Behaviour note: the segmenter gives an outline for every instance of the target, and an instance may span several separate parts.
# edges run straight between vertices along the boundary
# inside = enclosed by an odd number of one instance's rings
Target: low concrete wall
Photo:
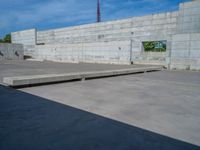
[[[133,60],[134,63],[137,64],[147,64],[158,65],[162,65],[167,67],[168,65],[167,56],[168,58],[168,53],[166,52],[143,52],[145,51],[141,52],[138,54],[137,55],[138,57],[135,57]],[[137,54],[133,53],[133,55],[135,55]]]
[[[31,56],[36,59],[48,60],[52,61],[63,62],[72,62],[76,63],[80,62],[97,63],[119,64],[130,64],[131,46],[131,41],[114,41],[110,42],[100,42],[86,43],[66,44],[56,44],[42,45],[38,45],[30,47],[29,48],[28,52],[24,51],[26,55],[31,53]]]
[[[172,43],[171,60],[171,69],[187,69],[196,70],[200,70],[200,33],[192,33],[190,34],[178,34],[173,36],[172,39]]]
[[[21,44],[8,44],[0,43],[0,60],[22,60],[24,56],[24,54],[23,45]]]
[[[115,76],[132,74],[137,73],[142,73],[152,71],[158,71],[162,70],[162,67],[158,66],[144,66],[146,67],[142,67],[125,69],[101,71],[85,72],[74,73],[62,74],[58,74],[40,75],[25,76],[15,77],[7,77],[3,78],[3,83],[12,87],[16,87],[23,86],[23,87],[33,85],[41,84],[45,84],[52,83],[61,82],[80,79],[82,80],[94,78]]]

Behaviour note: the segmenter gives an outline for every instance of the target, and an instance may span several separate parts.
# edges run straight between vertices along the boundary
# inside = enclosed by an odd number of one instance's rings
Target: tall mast
[[[101,22],[101,15],[100,4],[100,0],[97,0],[97,22]]]

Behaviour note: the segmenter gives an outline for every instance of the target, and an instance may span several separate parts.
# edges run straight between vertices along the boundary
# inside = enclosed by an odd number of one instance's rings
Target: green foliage
[[[166,42],[160,41],[149,41],[147,42],[143,42],[144,50],[146,52],[166,52]]]
[[[155,46],[154,42],[145,42],[143,43],[144,47],[145,52],[146,51],[150,51],[154,49],[155,47]]]
[[[12,35],[8,34],[4,37],[4,42],[7,43],[11,43],[11,36]]]
[[[0,39],[0,43],[11,43],[11,34],[7,34],[3,39]]]

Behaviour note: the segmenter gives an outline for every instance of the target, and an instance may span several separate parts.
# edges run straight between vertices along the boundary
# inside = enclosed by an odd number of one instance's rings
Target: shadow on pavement
[[[0,150],[43,150],[45,149],[60,150],[64,149],[69,150],[121,150],[133,149],[138,150],[194,150],[200,149],[200,147],[155,133],[107,118],[84,111],[46,99],[12,89],[0,85]]]

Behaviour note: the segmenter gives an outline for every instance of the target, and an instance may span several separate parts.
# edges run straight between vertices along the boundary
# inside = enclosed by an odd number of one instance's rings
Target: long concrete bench
[[[155,67],[146,67],[134,68],[115,70],[104,71],[86,72],[73,73],[61,74],[53,74],[37,75],[27,76],[9,77],[4,77],[3,79],[3,83],[9,86],[14,87],[21,86],[25,86],[43,84],[54,83],[58,82],[62,82],[79,79],[82,80],[88,79],[91,78],[107,77],[112,76],[125,75],[130,74],[147,72],[152,71],[158,71],[162,70],[162,67],[157,67],[157,66]]]

